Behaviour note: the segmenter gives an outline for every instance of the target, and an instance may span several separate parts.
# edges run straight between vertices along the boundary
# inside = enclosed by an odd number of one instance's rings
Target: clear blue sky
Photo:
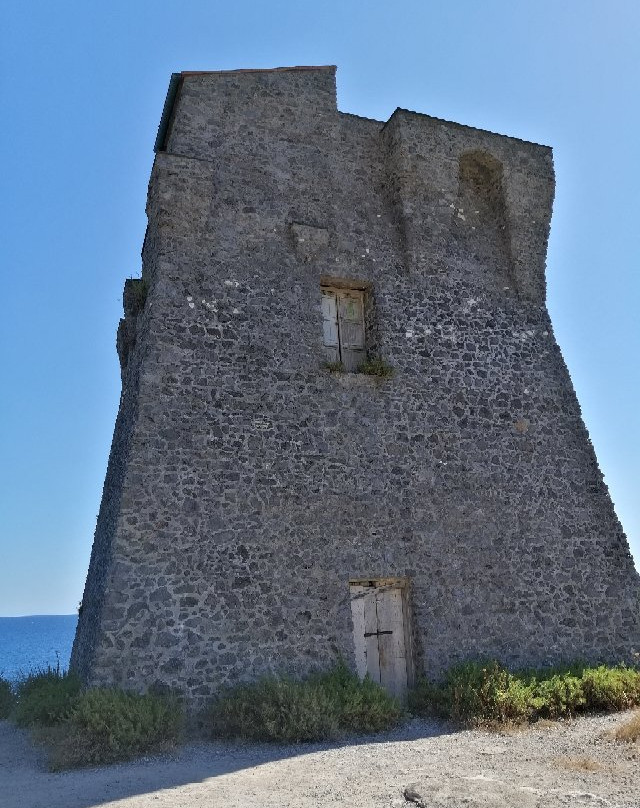
[[[558,180],[548,263],[549,308],[597,453],[636,558],[640,561],[640,508],[637,485],[640,462],[639,394],[640,312],[640,58],[640,4],[635,0],[395,0],[247,1],[185,0],[9,1],[3,5],[0,58],[2,184],[0,230],[3,305],[1,331],[3,393],[0,399],[0,615],[73,612],[82,593],[120,390],[115,341],[124,278],[139,275],[146,188],[153,157],[153,144],[171,71],[337,63],[340,109],[384,120],[399,106],[553,146]]]

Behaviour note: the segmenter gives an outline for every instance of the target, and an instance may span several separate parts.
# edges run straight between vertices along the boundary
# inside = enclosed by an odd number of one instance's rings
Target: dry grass
[[[601,771],[605,768],[598,762],[586,757],[579,757],[575,758],[571,757],[562,757],[564,758],[559,758],[554,761],[555,765],[560,768],[572,771],[580,771],[597,772]]]
[[[637,711],[630,719],[609,733],[609,737],[616,740],[631,743],[640,743],[640,711]]]
[[[560,727],[561,723],[558,721],[544,718],[537,720],[533,726],[539,729],[554,729]]]
[[[546,731],[560,728],[563,724],[563,720],[555,720],[542,718],[530,723],[528,722],[509,723],[496,725],[496,730],[502,734],[508,735],[512,735],[523,732],[533,730],[542,730]]]
[[[533,729],[544,730],[556,729],[562,726],[562,720],[542,719],[538,719],[532,723],[525,721],[487,721],[479,722],[474,728],[478,730],[493,734],[508,736],[512,736],[527,732]]]
[[[473,728],[481,732],[499,735],[514,735],[529,730],[531,725],[523,721],[518,722],[512,721],[507,721],[487,720],[485,721],[479,721],[474,724]]]

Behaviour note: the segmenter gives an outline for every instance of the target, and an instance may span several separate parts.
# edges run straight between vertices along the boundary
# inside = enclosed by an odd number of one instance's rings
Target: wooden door
[[[408,678],[405,615],[402,586],[373,581],[350,584],[356,661],[357,671],[361,678],[368,674],[372,680],[378,682],[393,696],[402,699],[406,696]]]

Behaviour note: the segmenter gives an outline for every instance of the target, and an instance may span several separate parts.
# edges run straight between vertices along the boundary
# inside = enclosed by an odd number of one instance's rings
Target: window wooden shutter
[[[323,338],[323,342],[325,354],[328,362],[340,362],[338,319],[336,292],[332,290],[322,289]]]
[[[346,371],[353,372],[366,360],[364,325],[363,296],[361,292],[354,290],[338,290],[337,295],[338,305],[339,339],[341,351],[341,359]]]

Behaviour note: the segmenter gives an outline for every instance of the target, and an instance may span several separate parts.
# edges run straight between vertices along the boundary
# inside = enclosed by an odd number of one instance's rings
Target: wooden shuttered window
[[[342,362],[345,370],[353,373],[366,360],[364,318],[364,302],[363,291],[357,290],[322,287],[323,343],[327,362]]]

